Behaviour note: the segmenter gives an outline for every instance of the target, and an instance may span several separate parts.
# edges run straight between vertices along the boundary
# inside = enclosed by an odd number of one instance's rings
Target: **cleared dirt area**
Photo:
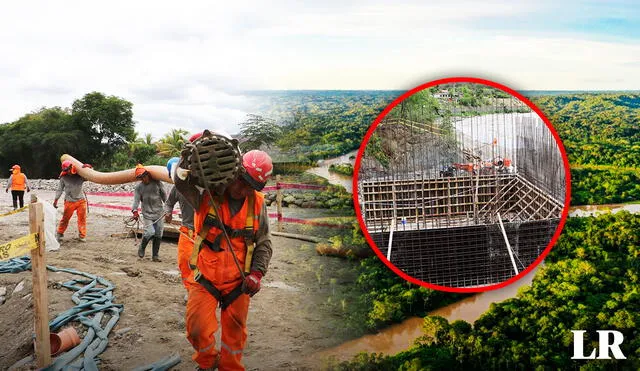
[[[76,216],[72,218],[59,251],[47,253],[47,264],[61,268],[70,268],[104,277],[116,285],[114,303],[123,304],[124,308],[119,321],[109,336],[109,346],[100,356],[99,368],[106,370],[127,370],[153,363],[171,354],[178,353],[183,361],[174,370],[193,370],[196,364],[191,361],[192,349],[185,336],[185,290],[181,284],[176,264],[176,241],[164,239],[160,252],[162,263],[152,262],[150,258],[150,244],[145,259],[138,259],[136,241],[132,238],[110,237],[124,231],[124,218],[130,212],[92,207],[88,217],[88,238],[84,243],[77,240]],[[244,356],[245,366],[250,370],[297,370],[321,368],[322,362],[311,356],[318,351],[340,344],[347,337],[337,335],[335,330],[340,327],[341,317],[335,306],[327,304],[336,290],[347,290],[350,282],[354,280],[353,262],[338,258],[318,256],[313,243],[293,239],[273,236],[274,252],[269,272],[263,280],[262,290],[252,299],[248,321],[249,337]],[[33,322],[31,288],[31,271],[11,274],[0,274],[0,287],[7,287],[6,302],[0,306],[0,333],[4,334],[3,348],[0,354],[0,369],[6,369],[22,358],[34,353],[31,345]],[[71,292],[58,284],[76,277],[66,273],[48,272],[49,315],[51,320],[61,312],[72,307]],[[28,233],[28,211],[0,219],[0,243],[7,242]],[[116,205],[130,205],[130,199],[100,198],[89,196],[90,201]],[[53,192],[36,192],[42,200],[52,202]],[[0,214],[11,210],[8,198],[0,206]],[[86,331],[81,324],[73,322],[81,335]],[[24,289],[14,292],[20,281],[24,281]],[[59,220],[62,209],[58,209]]]

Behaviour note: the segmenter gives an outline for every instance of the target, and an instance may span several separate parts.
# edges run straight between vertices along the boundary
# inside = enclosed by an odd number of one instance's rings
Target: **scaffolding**
[[[487,98],[479,106],[465,106],[450,97],[430,105],[432,111],[426,120],[422,105],[420,114],[406,106],[394,108],[403,112],[389,115],[378,126],[367,145],[358,174],[358,197],[366,228],[380,251],[397,267],[410,276],[429,283],[452,287],[471,287],[495,284],[513,277],[533,263],[549,243],[559,223],[565,200],[565,174],[562,156],[553,136],[540,117],[516,98]],[[455,85],[447,90],[455,91]]]

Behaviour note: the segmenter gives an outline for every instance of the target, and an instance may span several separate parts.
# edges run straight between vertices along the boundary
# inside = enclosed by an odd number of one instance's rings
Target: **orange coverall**
[[[56,204],[62,193],[65,193],[64,210],[57,231],[58,234],[63,235],[67,228],[70,220],[74,212],[77,211],[77,218],[79,237],[85,239],[87,230],[86,224],[87,208],[87,202],[84,196],[82,187],[85,180],[77,174],[69,174],[67,175],[61,175],[58,188],[56,192],[55,199]]]
[[[189,260],[191,256],[194,244],[195,235],[192,230],[185,226],[181,226],[177,249],[177,261],[179,269],[181,273],[182,281],[184,286],[188,291],[195,282],[193,278],[193,272],[189,266]]]
[[[241,360],[248,334],[246,324],[250,299],[248,295],[242,294],[225,309],[221,311],[221,321],[222,328],[220,353],[216,350],[214,334],[218,328],[216,309],[219,301],[200,284],[194,284],[189,290],[189,295],[186,311],[187,336],[195,351],[192,358],[202,368],[209,368],[216,365],[222,370],[244,370]],[[203,277],[210,281],[224,296],[243,283],[243,279],[229,251],[229,247],[220,229],[212,226],[207,236],[207,241],[216,241],[217,236],[222,251],[216,251],[203,245],[198,256],[197,266]],[[241,230],[245,228],[248,206],[248,198],[245,199],[241,209],[232,217],[227,196],[223,202],[219,204],[221,222],[235,230]],[[257,231],[260,227],[260,216],[264,218],[264,195],[255,191],[253,234],[268,233],[268,223],[265,231]],[[204,196],[194,216],[194,224],[196,235],[203,227],[203,223],[210,209],[208,196]],[[244,268],[246,253],[245,237],[230,237],[232,248],[242,268]],[[261,240],[256,239],[256,250]]]
[[[73,202],[69,201],[64,201],[64,211],[57,230],[58,234],[64,234],[68,226],[70,220],[74,212],[77,210],[77,216],[79,236],[81,238],[85,238],[87,230],[86,226],[87,204],[85,199]]]

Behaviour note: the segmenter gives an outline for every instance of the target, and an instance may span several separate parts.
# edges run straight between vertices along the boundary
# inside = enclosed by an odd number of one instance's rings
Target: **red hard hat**
[[[12,166],[11,169],[11,170],[16,169],[20,170],[22,168],[18,165],[16,164]]]
[[[203,132],[198,132],[200,133],[193,134],[189,139],[190,142],[193,142],[202,136]]]
[[[259,191],[263,189],[268,179],[271,175],[273,170],[273,165],[272,160],[269,155],[265,152],[257,150],[253,150],[243,154],[243,166],[246,171],[242,173],[244,180],[248,182],[254,189]]]
[[[64,176],[70,174],[76,174],[76,170],[71,161],[67,160],[66,160],[62,162],[61,166],[61,170],[62,170],[59,176]]]
[[[71,161],[67,160],[64,160],[61,165],[61,169],[64,171],[68,171],[73,166]]]
[[[136,178],[140,178],[149,172],[144,168],[145,167],[141,164],[137,164],[135,170],[135,176]]]

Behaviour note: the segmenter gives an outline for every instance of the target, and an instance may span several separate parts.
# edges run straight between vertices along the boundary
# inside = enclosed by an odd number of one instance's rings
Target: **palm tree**
[[[187,139],[188,132],[183,129],[173,129],[168,133],[156,143],[156,146],[158,151],[158,155],[166,158],[171,157],[176,157],[180,156],[180,152],[183,146]]]
[[[152,135],[151,133],[146,133],[144,137],[144,138],[141,139],[143,143],[148,144],[146,145],[151,145],[153,144],[153,140]]]
[[[140,137],[140,133],[136,132],[134,132],[133,140],[130,141],[130,144],[142,144],[151,145],[153,140],[152,135],[151,133],[147,133],[143,136],[145,137]]]

